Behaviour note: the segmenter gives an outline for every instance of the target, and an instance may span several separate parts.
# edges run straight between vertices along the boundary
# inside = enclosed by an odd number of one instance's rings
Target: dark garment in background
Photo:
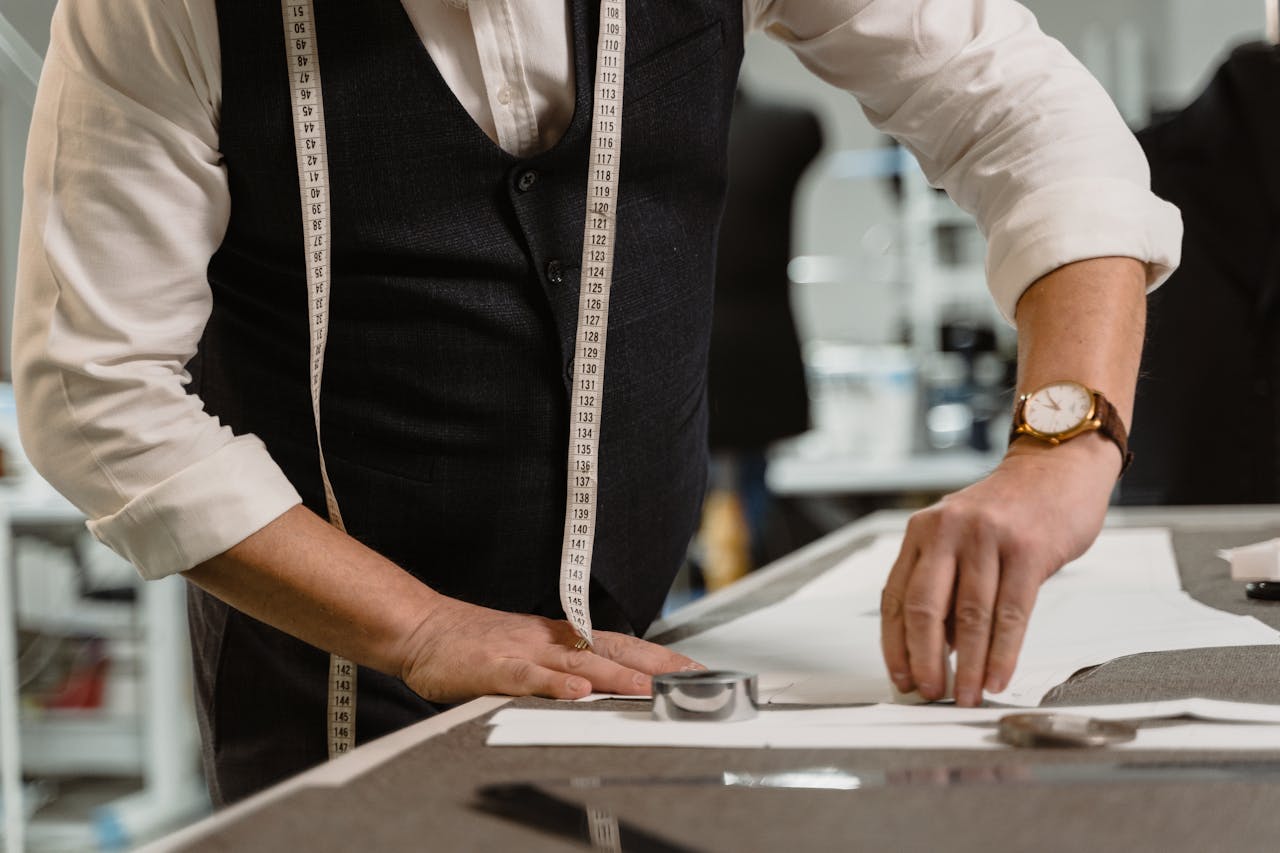
[[[560,616],[557,585],[565,496],[568,411],[577,308],[598,4],[585,0],[570,3],[577,96],[572,124],[554,149],[523,160],[501,151],[470,118],[440,75],[398,0],[315,0],[324,85],[332,195],[333,287],[322,408],[326,459],[349,532],[445,595],[502,609]],[[629,4],[619,219],[606,374],[595,579],[599,627],[644,631],[658,611],[697,521],[706,475],[706,373],[716,229],[723,204],[729,117],[742,49],[741,3],[736,0],[651,0]],[[259,435],[313,511],[324,513],[308,394],[307,299],[288,83],[278,4],[224,0],[218,4],[223,74],[221,136],[232,200],[228,235],[208,268],[214,307],[192,368],[192,391],[234,431]],[[205,759],[215,800],[230,802],[324,760],[327,655],[192,589],[191,622]],[[357,742],[367,742],[435,711],[395,679],[363,668],[358,683]]]
[[[1272,46],[1251,43],[1235,50],[1195,102],[1175,117],[1138,134],[1151,163],[1154,192],[1181,208],[1185,229],[1182,266],[1151,298],[1148,336],[1137,393],[1132,439],[1135,461],[1120,484],[1120,502],[1128,504],[1270,503],[1280,501],[1280,318],[1280,184],[1280,56]]]
[[[711,450],[758,451],[771,442],[806,431],[809,426],[809,407],[802,357],[789,297],[788,264],[791,258],[792,209],[797,182],[822,147],[821,126],[812,112],[740,95],[734,109],[730,130],[729,187],[720,233],[709,376]]]

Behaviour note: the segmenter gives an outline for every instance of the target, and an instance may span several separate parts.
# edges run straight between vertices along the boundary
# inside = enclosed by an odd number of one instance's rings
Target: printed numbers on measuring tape
[[[320,393],[328,331],[331,259],[330,246],[330,197],[323,95],[316,40],[314,7],[311,0],[282,0],[282,10],[302,214],[304,262],[308,291],[310,357],[308,373],[321,476],[330,524],[345,531],[339,507],[327,471],[321,438]],[[327,706],[328,753],[330,758],[352,750],[355,741],[356,665],[334,654],[330,660]]]
[[[589,598],[590,578],[595,539],[599,485],[599,456],[609,304],[615,246],[620,161],[626,21],[625,0],[602,0],[594,90],[579,303],[570,407],[566,511],[560,574],[560,600],[565,613],[578,635],[589,644],[593,640]]]

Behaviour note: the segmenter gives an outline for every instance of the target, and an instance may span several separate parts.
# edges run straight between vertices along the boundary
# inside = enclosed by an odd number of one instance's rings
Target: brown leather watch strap
[[[1127,439],[1127,431],[1118,411],[1110,401],[1100,392],[1094,390],[1095,415],[1100,422],[1099,432],[1111,439],[1117,445],[1122,458],[1122,466],[1119,477],[1123,475],[1133,461],[1133,453],[1128,450]]]

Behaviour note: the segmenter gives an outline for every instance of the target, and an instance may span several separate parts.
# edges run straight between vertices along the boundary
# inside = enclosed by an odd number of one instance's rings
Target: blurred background
[[[711,382],[714,465],[703,525],[671,605],[717,588],[874,508],[918,506],[981,477],[1004,452],[1012,402],[1015,338],[986,295],[983,239],[969,218],[927,185],[910,157],[871,128],[851,98],[814,80],[785,48],[757,34],[749,39],[732,147],[731,205],[722,247]],[[1276,99],[1245,99],[1239,91],[1273,96],[1274,48],[1258,44],[1244,60],[1254,83],[1227,91],[1229,121],[1207,135],[1188,106],[1202,96],[1237,45],[1266,41],[1266,0],[1027,0],[1045,30],[1065,43],[1097,76],[1152,156],[1157,192],[1185,207],[1190,263],[1153,302],[1151,335],[1134,437],[1140,463],[1116,497],[1127,503],[1252,503],[1280,501],[1280,424],[1271,384],[1278,368],[1270,336],[1268,286],[1278,273],[1267,157],[1259,153]],[[0,760],[5,825],[11,834],[22,820],[28,849],[120,849],[198,817],[207,808],[199,780],[180,580],[142,586],[128,566],[87,537],[80,516],[28,470],[17,442],[11,390],[0,384],[0,676]],[[26,132],[54,0],[0,0],[0,379],[6,379]],[[1217,394],[1253,397],[1261,413],[1247,434],[1202,433],[1164,418]],[[1215,206],[1248,212],[1256,229],[1214,233]],[[1245,333],[1188,333],[1188,322],[1210,310],[1223,328],[1247,317]],[[759,263],[745,264],[732,252],[745,244],[759,247]],[[1223,260],[1226,245],[1245,265]]]

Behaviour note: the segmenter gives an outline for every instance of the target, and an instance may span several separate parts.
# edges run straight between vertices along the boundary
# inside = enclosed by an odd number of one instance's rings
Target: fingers
[[[598,632],[594,639],[594,646],[599,655],[631,669],[651,675],[673,672],[706,669],[700,663],[664,647],[627,635],[610,632]]]
[[[891,679],[899,692],[908,693],[916,689],[912,678],[907,651],[903,613],[904,587],[916,560],[918,552],[908,532],[881,596],[881,638],[882,654]]]
[[[905,693],[915,690],[925,699],[933,702],[946,696],[948,639],[954,644],[957,656],[956,701],[965,707],[982,703],[982,689],[1003,691],[1012,675],[1041,577],[1029,563],[1028,554],[986,513],[961,511],[953,506],[919,513],[908,525],[906,538],[884,589],[881,604],[881,639],[885,662],[896,689]]]
[[[666,672],[704,668],[687,657],[636,638],[610,632],[598,632],[594,638],[594,650],[573,648],[575,637],[565,623],[555,625],[551,635],[539,649],[529,649],[528,655],[504,660],[500,668],[498,691],[515,695],[537,695],[552,698],[579,698],[592,691],[628,695],[648,695],[652,691],[651,675]]]
[[[575,699],[596,692],[630,695],[646,695],[651,692],[651,683],[648,675],[617,663],[590,650],[549,642],[526,650],[520,656],[500,658],[494,661],[494,692],[514,696],[534,695],[558,699]]]
[[[1022,553],[1015,551],[1004,556],[1000,583],[994,606],[992,636],[987,657],[985,687],[989,692],[998,693],[1005,690],[1013,673],[1043,576],[1026,561]]]
[[[487,693],[515,696],[537,696],[556,699],[579,699],[592,692],[591,683],[585,678],[539,665],[527,659],[505,658],[495,662],[493,674],[494,686]]]
[[[953,506],[944,513],[934,509],[914,516],[881,598],[881,637],[885,662],[897,690],[906,693],[916,689],[925,700],[935,701],[945,696],[947,640],[950,628],[957,656],[956,702],[965,707],[982,703],[982,691],[1001,692],[1006,689],[1014,671],[1038,591],[1046,573],[1038,570],[1044,561],[1035,543],[983,512],[958,512]]]
[[[882,594],[881,609],[881,637],[883,657],[895,686],[903,694],[917,689],[923,698],[931,701],[942,698],[946,691],[946,621],[951,609],[951,599],[956,568],[955,557],[935,541],[926,552],[917,546],[923,525],[917,520],[908,525],[907,536]]]
[[[902,609],[911,676],[921,696],[930,701],[942,699],[946,691],[946,653],[945,622],[949,613],[956,570],[956,556],[947,549],[932,548],[922,552],[911,572],[904,591]]]
[[[630,695],[647,695],[652,692],[651,676],[662,673],[705,668],[688,657],[637,638],[611,632],[598,632],[593,639],[593,650],[562,649],[555,647],[545,665],[564,672],[576,674],[588,680],[596,692]]]
[[[563,672],[579,676],[587,680],[596,692],[630,695],[646,695],[651,692],[651,681],[649,675],[620,664],[590,650],[558,649],[554,648],[549,651],[546,665]]]
[[[992,631],[992,618],[1000,576],[999,552],[993,539],[988,532],[977,531],[961,546],[954,608],[952,613],[955,629],[955,645],[957,656],[956,681],[956,702],[962,706],[975,706],[981,702]]]

